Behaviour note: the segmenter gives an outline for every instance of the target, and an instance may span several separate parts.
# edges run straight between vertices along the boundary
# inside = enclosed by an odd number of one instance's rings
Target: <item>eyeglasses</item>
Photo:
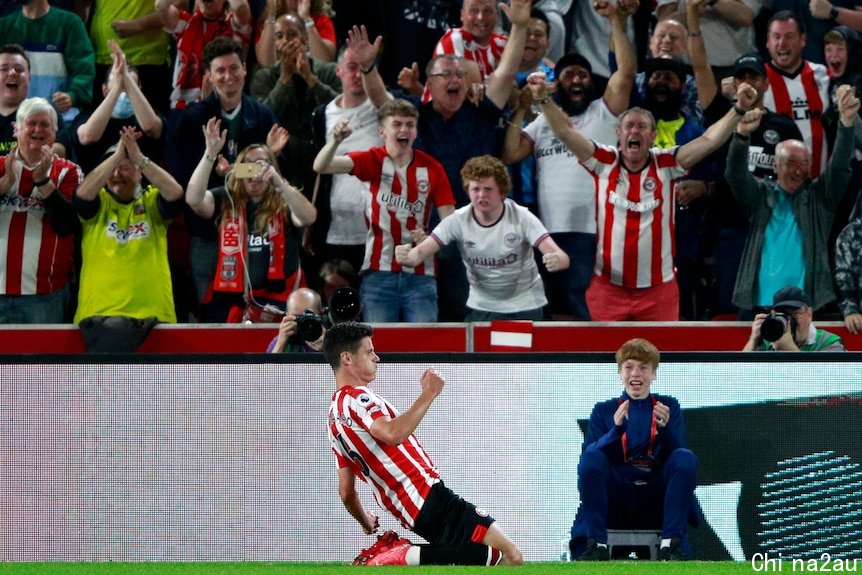
[[[784,164],[787,168],[792,169],[797,169],[799,168],[806,169],[810,167],[810,162],[807,160],[803,160],[785,159]]]
[[[445,71],[434,73],[428,74],[428,77],[440,77],[445,79],[449,79],[455,76],[460,79],[462,79],[466,76],[467,72],[463,70],[452,71],[450,70],[445,70]]]

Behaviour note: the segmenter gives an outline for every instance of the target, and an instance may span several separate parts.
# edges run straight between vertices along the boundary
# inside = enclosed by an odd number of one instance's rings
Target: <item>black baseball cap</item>
[[[737,59],[734,65],[734,77],[738,76],[741,71],[746,70],[752,71],[761,76],[766,76],[766,70],[764,61],[758,53],[750,53],[742,56]]]
[[[660,70],[672,71],[683,82],[685,82],[687,74],[686,66],[683,60],[677,57],[659,57],[646,60],[644,69],[646,78],[649,79],[654,72]]]
[[[797,309],[804,307],[810,307],[810,300],[804,290],[796,286],[787,286],[777,291],[774,295],[772,309],[785,308]]]
[[[554,70],[554,78],[559,78],[564,69],[570,66],[577,65],[583,67],[592,75],[592,68],[588,59],[582,55],[574,52],[572,52],[565,55],[557,61]]]

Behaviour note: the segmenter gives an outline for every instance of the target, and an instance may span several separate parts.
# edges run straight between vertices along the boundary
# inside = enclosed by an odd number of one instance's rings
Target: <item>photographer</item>
[[[278,333],[269,344],[266,353],[298,352],[314,352],[321,351],[326,328],[322,319],[325,313],[320,295],[312,289],[306,288],[300,288],[290,294],[287,300],[286,314],[280,324]],[[318,337],[311,341],[304,340],[302,334],[317,331],[310,325],[319,326],[320,333]],[[309,315],[305,312],[311,312],[316,315],[317,321]],[[296,320],[301,317],[300,321]]]
[[[839,336],[815,327],[812,320],[813,312],[808,295],[801,289],[795,286],[787,286],[774,293],[770,314],[760,313],[756,315],[752,325],[751,337],[742,351],[846,351],[843,342]]]

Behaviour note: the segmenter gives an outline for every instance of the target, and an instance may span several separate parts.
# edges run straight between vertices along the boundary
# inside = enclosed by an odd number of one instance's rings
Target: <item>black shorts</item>
[[[416,520],[413,531],[433,544],[458,546],[470,542],[480,543],[491,524],[495,521],[488,513],[463,499],[445,486],[442,481],[433,486]]]

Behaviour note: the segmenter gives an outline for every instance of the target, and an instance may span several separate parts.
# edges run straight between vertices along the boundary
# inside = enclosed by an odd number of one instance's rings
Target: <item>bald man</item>
[[[318,293],[308,288],[299,288],[290,294],[286,303],[286,314],[280,324],[278,333],[269,344],[266,353],[301,352],[314,352],[321,351],[326,328],[321,324],[321,333],[318,338],[313,341],[303,341],[298,343],[299,335],[299,325],[296,318],[309,310],[321,318],[324,314],[322,299]]]

